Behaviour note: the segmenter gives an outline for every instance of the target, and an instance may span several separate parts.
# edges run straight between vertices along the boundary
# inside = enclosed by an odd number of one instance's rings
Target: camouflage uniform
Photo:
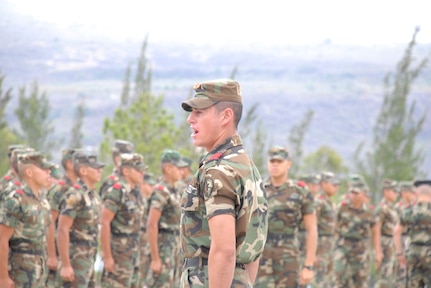
[[[20,188],[16,187],[5,196],[3,206],[0,215],[0,224],[13,228],[14,232],[12,236],[9,240],[9,276],[14,282],[16,287],[43,287],[45,283],[47,272],[46,264],[47,256],[46,236],[48,232],[48,228],[51,223],[51,217],[49,205],[43,195],[36,195],[26,184]],[[29,163],[34,164],[43,169],[49,169],[51,164],[43,160],[39,152],[35,153],[22,160],[22,163]],[[7,251],[1,251],[1,253],[7,253]]]
[[[181,218],[181,250],[185,258],[181,280],[180,287],[208,287],[208,258],[211,241],[208,224],[208,219],[217,215],[232,215],[236,220],[236,265],[232,287],[252,287],[247,271],[244,269],[244,265],[256,261],[262,253],[266,240],[268,220],[267,216],[268,206],[265,191],[262,184],[260,175],[253,162],[247,154],[243,146],[240,136],[233,136],[207,154],[199,165],[199,169],[190,184],[182,195],[181,204],[182,209]]]
[[[337,238],[335,243],[334,258],[334,274],[333,287],[343,288],[350,287],[355,288],[368,287],[369,252],[370,234],[370,230],[375,224],[375,218],[371,209],[366,204],[362,204],[362,209],[355,209],[349,202],[341,201],[337,208],[336,219],[336,230]]]
[[[430,254],[431,248],[431,203],[419,202],[404,211],[400,219],[400,224],[404,227],[408,229],[408,234],[410,238],[410,242],[407,254],[407,263],[408,277],[406,287],[412,288],[421,287],[431,287],[431,258]],[[428,181],[429,185],[431,184],[431,181]]]
[[[256,280],[255,287],[297,287],[300,267],[299,258],[299,245],[296,234],[299,225],[305,215],[314,213],[314,198],[303,182],[296,182],[289,180],[281,186],[277,187],[273,186],[268,178],[264,183],[268,199],[268,230],[267,241],[260,261],[260,265]]]
[[[379,205],[376,207],[375,212],[376,222],[379,221],[382,223],[381,230],[381,244],[383,256],[382,262],[377,272],[377,281],[374,287],[383,287],[388,288],[393,287],[394,283],[393,282],[394,262],[394,258],[393,233],[397,218],[395,209],[392,204],[384,199],[382,199]]]
[[[178,262],[179,246],[179,227],[181,211],[180,208],[180,196],[182,191],[177,190],[166,182],[162,181],[154,187],[153,193],[151,195],[148,200],[148,211],[152,208],[161,211],[161,215],[158,226],[158,244],[159,242],[158,251],[163,265],[161,274],[156,275],[150,270],[147,271],[147,276],[145,282],[148,287],[174,287],[175,281],[179,281],[175,277]]]
[[[63,282],[58,272],[57,276],[56,287],[67,287],[72,284],[72,287],[88,287],[89,282],[92,274],[98,242],[101,202],[99,197],[95,190],[89,190],[87,186],[79,179],[65,194],[60,206],[61,210],[60,214],[73,218],[73,223],[70,232],[70,245],[69,252],[70,262],[75,274],[75,280],[71,283]]]
[[[120,181],[116,183],[105,192],[103,199],[103,206],[116,214],[110,223],[110,236],[111,252],[115,265],[115,269],[113,273],[104,271],[101,282],[103,287],[131,287],[133,274],[135,271],[135,267],[139,265],[140,239],[140,235],[141,223],[144,212],[144,205],[141,193],[138,187],[131,187],[129,183],[120,176]],[[142,155],[136,154],[122,154],[122,165],[126,165],[143,171],[147,167],[142,163],[143,159]]]

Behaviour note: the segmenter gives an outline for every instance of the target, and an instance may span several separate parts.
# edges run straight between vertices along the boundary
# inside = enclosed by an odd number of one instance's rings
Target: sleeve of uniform
[[[62,201],[62,209],[60,213],[61,215],[65,215],[75,219],[80,208],[80,203],[82,199],[82,195],[79,192],[79,191],[74,188],[70,188],[66,193],[64,198]]]
[[[21,216],[21,198],[20,194],[25,192],[21,190],[16,190],[10,192],[4,199],[4,203],[2,203],[2,209],[0,209],[0,224],[11,227],[12,228],[16,228],[19,224]]]
[[[241,186],[235,188],[235,173],[225,166],[221,165],[216,168],[212,168],[207,171],[202,187],[208,219],[217,215],[229,214],[235,217],[235,207],[238,202],[239,197],[237,189],[241,189]]]
[[[385,215],[385,210],[383,205],[381,204],[379,204],[374,211],[374,219],[376,223],[378,221],[383,222]]]
[[[53,210],[58,211],[59,209],[61,197],[60,192],[62,186],[60,184],[56,183],[55,185],[48,190],[47,195],[47,200],[50,205],[52,211]]]
[[[302,214],[305,215],[311,214],[315,212],[315,202],[314,197],[310,191],[308,189],[300,187],[301,191],[304,196],[303,203],[301,210]]]
[[[152,209],[150,208],[156,209],[160,211],[163,211],[163,209],[168,203],[169,198],[169,194],[164,191],[165,187],[158,185],[156,185],[156,186],[153,191],[154,192],[150,195],[149,202],[148,200],[149,205],[148,209]]]
[[[117,212],[120,208],[121,204],[121,200],[123,191],[123,186],[120,184],[115,184],[108,189],[107,189],[103,196],[103,202],[104,206],[114,213],[118,213]]]

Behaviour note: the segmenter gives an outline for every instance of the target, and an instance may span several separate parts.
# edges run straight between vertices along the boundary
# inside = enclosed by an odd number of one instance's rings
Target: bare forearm
[[[57,257],[55,243],[55,228],[54,223],[51,223],[48,229],[47,240],[47,249],[48,257],[52,257],[55,258]]]
[[[208,266],[209,288],[218,288],[231,287],[233,280],[235,268],[235,253],[212,252],[210,249],[210,252],[208,262]]]
[[[2,278],[4,279],[9,277],[8,270],[8,258],[9,244],[9,240],[2,237],[0,237],[0,252],[1,250],[0,257],[0,278]]]
[[[102,221],[101,230],[101,244],[103,253],[103,257],[108,258],[112,258],[112,253],[110,243],[110,233],[111,235],[110,223],[103,223]]]
[[[371,230],[372,237],[374,249],[376,253],[380,253],[381,251],[380,235],[376,228],[376,226],[374,226]]]
[[[254,284],[257,274],[259,266],[259,259],[257,259],[257,260],[251,263],[245,265],[247,271],[252,285],[254,285]]]
[[[402,243],[402,236],[401,238],[403,228],[398,224],[397,224],[394,230],[393,239],[395,250],[397,255],[398,254],[403,253]]]
[[[305,265],[312,265],[315,261],[316,254],[317,248],[317,238],[318,236],[316,227],[311,227],[309,228],[311,229],[307,230],[306,239],[306,252]]]
[[[158,248],[158,236],[159,230],[158,232],[158,227],[154,225],[149,225],[147,228],[147,235],[148,241],[150,248],[151,259],[159,260],[160,258]]]
[[[67,229],[59,228],[58,233],[57,245],[59,253],[59,254],[62,264],[63,267],[68,266],[70,266],[70,257],[69,252],[70,242],[69,229]]]

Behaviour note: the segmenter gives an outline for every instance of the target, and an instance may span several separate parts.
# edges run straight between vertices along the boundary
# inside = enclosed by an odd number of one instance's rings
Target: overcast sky
[[[419,43],[431,43],[431,1],[423,0],[404,0],[400,1],[378,0],[345,1],[339,0],[319,0],[283,1],[277,0],[255,1],[227,0],[208,1],[200,0],[166,0],[143,1],[135,0],[36,0],[0,0],[6,2],[18,13],[64,29],[77,24],[81,25],[91,31],[120,40],[129,38],[140,40],[149,33],[151,41],[180,41],[184,43],[211,43],[215,45],[262,43],[269,45],[288,44],[319,43],[330,38],[332,43],[339,44],[364,45],[406,43],[410,40],[416,26],[422,26],[417,38]]]

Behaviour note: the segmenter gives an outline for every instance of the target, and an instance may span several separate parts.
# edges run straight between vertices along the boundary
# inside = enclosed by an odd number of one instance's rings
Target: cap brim
[[[98,169],[103,168],[105,165],[105,163],[97,162],[98,163],[87,164],[83,164],[93,168]]]
[[[187,167],[189,166],[188,163],[182,160],[177,161],[175,164],[174,162],[175,166],[176,166],[180,168]]]
[[[287,159],[288,158],[285,158],[279,155],[275,155],[277,156],[273,156],[268,159],[271,160],[278,160],[283,161]]]
[[[193,108],[198,109],[205,109],[210,107],[217,103],[217,101],[210,100],[209,98],[205,97],[195,97],[188,100],[182,102],[182,107],[185,111],[190,112],[191,112]]]
[[[49,162],[44,162],[46,163],[41,163],[43,164],[39,165],[40,168],[45,169],[50,169],[56,166],[54,165],[56,164]]]

